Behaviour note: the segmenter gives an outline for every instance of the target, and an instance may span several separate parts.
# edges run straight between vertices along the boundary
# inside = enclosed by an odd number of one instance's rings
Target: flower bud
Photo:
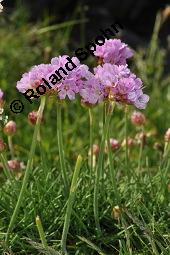
[[[118,220],[120,217],[121,211],[119,206],[115,206],[112,210],[112,217],[116,220]]]
[[[143,113],[139,112],[136,112],[136,111],[132,113],[131,118],[131,122],[135,125],[140,126],[145,124],[146,120],[146,119]]]
[[[135,137],[135,139],[136,139],[138,144],[141,144],[142,142],[143,147],[146,143],[146,139],[147,137],[146,133],[142,132],[141,133],[137,133]]]
[[[169,127],[165,134],[164,138],[166,142],[170,142],[170,129]]]
[[[13,121],[9,121],[5,126],[3,130],[6,135],[11,136],[15,134],[16,132],[16,123]]]
[[[4,152],[6,150],[7,146],[1,138],[0,140],[0,153]]]
[[[20,162],[21,161],[15,160],[9,160],[8,163],[8,167],[9,165],[10,170],[15,171],[17,171],[21,169]]]
[[[3,100],[4,93],[0,88],[0,100]]]
[[[99,153],[99,145],[95,144],[93,144],[92,147],[92,151],[93,155],[97,156]],[[89,149],[89,155],[91,155],[91,149]]]
[[[118,140],[111,138],[110,139],[110,146],[113,151],[114,151],[120,148],[120,144]]]
[[[31,124],[35,125],[38,117],[38,111],[33,111],[29,113],[28,116],[28,120]]]
[[[99,153],[99,145],[95,144],[93,144],[92,149],[93,155],[96,155],[96,157]]]
[[[136,146],[136,141],[132,138],[128,137],[127,142],[128,147],[130,148],[134,146],[135,144]],[[125,147],[126,145],[126,139],[124,139],[122,143],[122,146]]]

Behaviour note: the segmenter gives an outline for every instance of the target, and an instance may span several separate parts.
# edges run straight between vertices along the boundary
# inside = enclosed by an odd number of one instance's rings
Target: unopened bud
[[[9,121],[5,126],[3,130],[6,135],[11,136],[15,134],[16,132],[16,123],[13,121]]]
[[[28,116],[28,120],[31,124],[35,125],[38,117],[38,111],[33,111],[29,113]]]
[[[166,142],[170,142],[170,129],[169,127],[165,134],[164,138]]]
[[[146,143],[146,136],[147,138],[146,133],[142,132],[141,133],[137,133],[135,137],[137,141],[138,144],[141,144],[142,142],[143,147]]]
[[[92,149],[93,155],[98,155],[99,153],[99,145],[95,144],[93,144]]]
[[[0,100],[3,100],[4,93],[0,88]]]
[[[118,220],[120,218],[121,210],[119,206],[115,206],[112,210],[112,217],[116,220]]]
[[[135,125],[136,125],[140,126],[145,124],[146,120],[146,119],[143,113],[139,112],[136,112],[136,111],[132,113],[131,118],[131,122]]]
[[[127,142],[128,147],[130,148],[134,146],[135,144],[136,146],[136,141],[132,138],[128,137]],[[122,146],[125,147],[126,145],[126,139],[124,139],[122,143]]]
[[[17,171],[21,169],[20,162],[21,161],[15,160],[9,160],[8,163],[9,168],[13,171]]]
[[[93,144],[92,147],[92,154],[96,156],[99,154],[99,145],[95,144]],[[88,154],[90,157],[91,153],[91,149],[90,148]]]
[[[113,151],[114,151],[120,148],[120,144],[118,140],[111,138],[110,139],[110,146]]]

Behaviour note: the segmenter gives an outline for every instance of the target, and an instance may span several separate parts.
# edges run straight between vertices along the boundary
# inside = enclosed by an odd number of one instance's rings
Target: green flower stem
[[[39,234],[41,241],[42,244],[44,248],[47,248],[48,247],[47,242],[44,231],[41,221],[40,217],[38,215],[36,218],[36,224]]]
[[[8,144],[11,155],[11,158],[14,159],[14,150],[12,140],[12,136],[8,136]]]
[[[142,159],[143,149],[144,143],[143,145],[143,141],[142,139],[140,142],[139,158],[138,161],[138,171],[142,170],[141,169]],[[144,133],[144,128],[142,125],[142,136]],[[143,137],[141,138],[143,139]]]
[[[5,240],[5,244],[7,248],[8,246],[10,234],[14,227],[18,214],[20,208],[23,201],[27,185],[29,177],[32,171],[33,157],[34,159],[35,150],[37,142],[37,137],[39,130],[43,112],[45,105],[45,96],[42,96],[41,99],[41,103],[38,112],[38,116],[34,131],[32,142],[29,154],[27,165],[23,181],[22,185],[18,199],[17,203],[15,207],[14,211],[9,224]]]
[[[127,169],[128,161],[128,125],[127,127],[128,123],[127,125],[128,121],[128,109],[126,104],[125,111],[125,159],[126,167]]]
[[[67,207],[65,217],[64,225],[61,242],[61,246],[62,254],[64,255],[68,254],[67,251],[66,246],[66,242],[69,228],[71,215],[72,211],[73,204],[75,199],[75,195],[77,187],[78,178],[80,169],[81,167],[82,159],[81,155],[79,155],[76,162],[75,169],[73,175],[70,191],[68,200],[67,205]]]
[[[8,166],[7,160],[4,154],[5,153],[0,153],[0,158],[3,165],[3,169],[4,173],[8,180],[9,179],[13,179],[11,172]]]
[[[65,162],[64,157],[63,139],[62,132],[62,128],[61,111],[61,105],[58,101],[57,106],[57,135],[58,143],[59,155],[61,171],[62,176],[65,190],[65,193],[68,194],[69,188],[68,184],[68,180],[67,175]]]
[[[114,166],[113,161],[113,153],[111,149],[110,142],[110,129],[108,129],[107,142],[108,154],[109,164],[110,172],[111,182],[114,188],[115,193],[117,202],[120,201],[119,192],[118,194],[116,179],[116,175]],[[113,107],[113,111],[114,109],[115,104]]]
[[[89,121],[90,137],[90,181],[92,177],[93,163],[93,120],[92,111],[89,107]]]
[[[102,172],[103,162],[104,152],[105,146],[105,142],[107,138],[107,135],[109,126],[112,113],[112,105],[110,104],[108,108],[108,110],[105,123],[104,125],[102,139],[101,138],[100,150],[99,154],[98,163],[96,168],[94,190],[94,200],[93,204],[94,208],[94,216],[96,227],[98,232],[101,233],[100,225],[99,220],[99,203],[98,199],[99,195],[99,188],[100,180]]]
[[[128,142],[128,105],[126,105],[125,108],[125,169],[126,177],[127,175],[129,182],[130,180],[130,169],[128,167],[129,157]]]
[[[165,142],[164,148],[163,159],[167,157],[170,150],[170,143],[169,142]]]
[[[103,108],[103,117],[102,115],[103,119],[102,132],[103,134],[104,130],[106,120],[107,112],[109,105],[110,104],[108,104],[105,102],[104,101]],[[104,161],[102,162],[101,171],[101,175],[102,181],[104,178]],[[102,184],[103,185],[102,188],[104,188],[104,181],[103,180]]]

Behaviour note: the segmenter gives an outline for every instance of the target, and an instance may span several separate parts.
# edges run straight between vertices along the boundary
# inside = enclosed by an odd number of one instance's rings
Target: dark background
[[[61,1],[49,0],[39,0],[17,1],[9,0],[8,2],[4,1],[2,5],[6,6],[8,11],[11,12],[15,6],[16,2],[21,5],[26,5],[30,13],[30,20],[35,21],[41,19],[45,14],[49,14],[54,17],[52,22],[62,22],[68,20],[72,18],[73,14],[78,7],[85,11],[81,13],[89,20],[85,25],[85,37],[88,42],[92,37],[96,35],[96,30],[107,27],[111,24],[116,20],[118,20],[125,26],[126,32],[124,30],[123,35],[128,43],[133,47],[136,47],[136,45],[141,45],[146,44],[150,37],[152,33],[156,15],[158,11],[166,7],[170,1],[166,0],[105,0],[81,1],[65,0]],[[168,36],[170,29],[170,21],[164,24],[161,30],[160,34],[160,38],[161,44],[166,44],[166,37]]]

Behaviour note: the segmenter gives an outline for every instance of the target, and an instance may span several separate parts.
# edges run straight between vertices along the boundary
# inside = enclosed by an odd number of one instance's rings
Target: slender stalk
[[[39,216],[37,216],[36,219],[36,224],[39,234],[41,241],[42,244],[44,248],[47,248],[48,247],[47,242],[44,231],[41,220]]]
[[[117,203],[118,202],[120,201],[120,197],[118,192],[116,180],[116,175],[114,166],[113,161],[113,154],[112,156],[113,152],[111,151],[110,140],[110,133],[108,129],[107,144],[108,152],[109,166],[110,172],[111,182],[114,188],[116,199]]]
[[[170,146],[168,142],[165,142],[163,155],[163,159],[168,155],[170,148]]]
[[[110,103],[104,102],[103,107],[103,117],[102,115],[103,120],[102,131],[102,135],[104,132],[105,123],[106,121],[107,111],[109,108]],[[102,161],[101,172],[101,186],[102,184],[101,189],[104,190],[104,160]],[[105,143],[107,141],[107,137],[106,135],[106,139]]]
[[[143,140],[144,128],[142,125],[142,135],[140,143],[139,159],[138,160],[138,169],[140,172],[141,169],[142,159],[143,149],[143,145],[144,147]]]
[[[100,225],[99,220],[99,203],[98,199],[99,193],[99,186],[102,170],[103,165],[103,161],[105,145],[105,139],[106,141],[109,126],[112,112],[112,105],[110,104],[109,106],[107,115],[103,131],[103,133],[100,146],[100,150],[99,154],[98,163],[96,169],[95,183],[94,190],[94,200],[93,204],[94,208],[94,216],[96,227],[98,232],[101,233]]]
[[[73,175],[70,191],[68,200],[67,205],[66,213],[65,217],[64,226],[62,234],[61,245],[62,254],[64,255],[68,254],[67,251],[66,246],[66,242],[69,228],[70,224],[70,220],[72,211],[73,203],[74,203],[77,186],[78,179],[79,173],[81,167],[82,159],[81,155],[79,155],[76,162],[75,169]]]
[[[89,121],[90,137],[90,181],[92,177],[93,165],[93,128],[92,130],[93,126],[93,120],[92,111],[89,107]]]
[[[0,153],[0,158],[3,165],[3,167],[4,173],[7,178],[8,179],[12,179],[12,175],[8,166],[6,157],[5,157],[4,153]]]
[[[27,185],[29,177],[32,171],[33,157],[34,159],[35,150],[37,142],[37,137],[40,126],[40,124],[42,117],[43,112],[45,105],[45,96],[42,96],[40,106],[38,112],[38,116],[34,131],[32,142],[30,150],[25,173],[22,185],[18,199],[18,200],[11,218],[8,228],[5,240],[5,246],[8,247],[8,245],[10,234],[14,227],[18,214],[20,208],[23,201]]]
[[[65,192],[65,194],[68,194],[69,187],[68,184],[68,180],[67,175],[65,161],[64,156],[63,139],[62,132],[62,128],[61,111],[61,104],[59,103],[57,103],[57,135],[58,143],[59,155],[61,171],[62,176],[64,184]]]
[[[11,155],[11,158],[14,159],[14,151],[12,139],[12,136],[8,136],[8,144]]]
[[[107,145],[108,157],[109,161],[110,175],[112,184],[115,188],[115,174],[113,162],[113,158],[110,144],[110,128],[108,128],[107,141]],[[115,106],[114,104],[113,108],[113,110]]]
[[[127,105],[126,104],[125,111],[125,159],[126,167],[127,169],[128,161],[128,129],[127,125],[128,119],[128,113],[127,115],[128,111]]]

